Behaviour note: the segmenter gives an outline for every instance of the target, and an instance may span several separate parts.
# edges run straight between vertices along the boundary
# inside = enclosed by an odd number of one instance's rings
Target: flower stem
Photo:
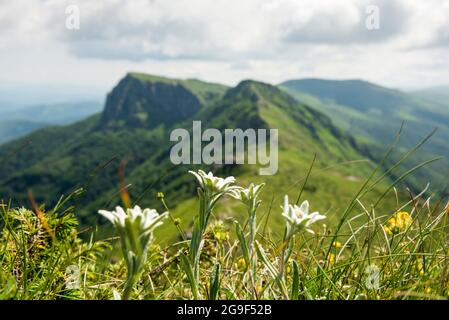
[[[129,300],[132,292],[133,288],[138,281],[140,277],[139,274],[132,274],[134,275],[129,275],[126,281],[124,290],[122,294],[122,300]]]

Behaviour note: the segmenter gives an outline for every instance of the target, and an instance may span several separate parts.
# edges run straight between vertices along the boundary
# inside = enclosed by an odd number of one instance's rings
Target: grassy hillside
[[[398,152],[414,146],[435,128],[439,129],[416,155],[413,159],[408,162],[409,168],[434,157],[441,156],[445,158],[421,170],[408,180],[410,186],[417,190],[422,188],[426,183],[431,182],[434,190],[446,191],[449,160],[449,149],[446,142],[449,138],[449,115],[447,107],[411,94],[382,87],[368,82],[356,80],[339,81],[312,79],[285,81],[280,86],[301,101],[308,103],[316,109],[330,116],[338,126],[352,135],[359,141],[373,145],[384,146],[392,140],[405,120]],[[397,153],[396,158],[401,156]]]
[[[447,108],[449,105],[449,86],[444,86],[440,87],[436,87],[414,91],[409,93],[431,102],[432,102],[436,109],[449,114],[449,109]]]
[[[249,123],[264,128],[279,128],[279,172],[272,176],[257,176],[257,167],[245,166],[241,168],[234,168],[226,174],[235,174],[240,185],[247,185],[251,182],[261,183],[265,182],[267,186],[261,196],[264,200],[261,210],[268,219],[267,225],[279,238],[281,229],[282,219],[279,213],[284,194],[290,195],[293,199],[297,198],[315,154],[317,158],[311,175],[303,192],[302,196],[315,204],[317,210],[328,213],[331,221],[338,220],[345,208],[345,204],[349,202],[375,166],[362,152],[353,139],[334,126],[328,117],[296,101],[289,95],[270,85],[252,81],[244,81],[235,88],[229,90],[221,104],[205,110],[201,118],[210,119],[206,126],[221,128],[232,127],[235,122],[242,128],[247,128]],[[196,203],[192,198],[184,202],[175,209],[173,214],[184,222],[184,227],[188,228],[193,215],[197,212]],[[230,215],[231,210],[239,212],[239,208],[231,207],[228,201],[220,205],[216,215],[231,224],[235,216]],[[387,185],[383,182],[363,199],[373,202],[381,195],[381,190]],[[395,206],[391,195],[381,204],[379,209]],[[173,226],[163,226],[158,234],[168,233],[170,228],[173,234]]]
[[[394,214],[373,212],[368,207],[356,216],[345,214],[336,219],[329,219],[329,213],[311,213],[317,207],[311,201],[309,210],[295,206],[292,199],[286,204],[283,217],[276,209],[272,214],[280,217],[275,229],[287,230],[282,240],[263,225],[267,212],[251,206],[252,200],[259,202],[260,192],[249,194],[250,202],[229,196],[236,187],[229,180],[220,197],[222,206],[199,211],[195,216],[196,221],[209,215],[214,215],[199,232],[197,227],[191,232],[179,225],[178,219],[169,218],[167,212],[143,211],[138,207],[130,208],[119,217],[119,212],[102,212],[109,220],[114,237],[97,241],[93,236],[87,241],[80,238],[73,207],[66,208],[63,203],[48,211],[10,208],[6,205],[0,207],[0,244],[2,248],[0,270],[0,299],[76,300],[81,299],[110,300],[151,300],[168,299],[191,300],[205,299],[210,300],[259,300],[281,299],[298,300],[356,300],[377,299],[412,300],[447,299],[449,295],[447,283],[448,207],[438,201],[429,201],[420,195],[402,205]],[[199,184],[199,198],[182,203],[183,210],[193,210],[198,201],[211,202],[209,191],[223,182],[212,177],[213,184]],[[166,244],[162,231],[182,234],[186,241]],[[226,224],[229,220],[241,216],[242,210],[246,217],[242,223]],[[369,202],[352,199],[347,206],[358,202],[367,206]],[[193,239],[199,239],[202,245],[198,251]],[[248,216],[252,216],[256,224],[248,223]],[[293,222],[292,216],[299,218],[301,222]],[[123,250],[117,250],[120,244]]]

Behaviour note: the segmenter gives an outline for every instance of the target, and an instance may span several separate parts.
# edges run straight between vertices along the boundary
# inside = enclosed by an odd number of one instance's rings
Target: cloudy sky
[[[102,96],[128,71],[139,71],[181,78],[193,77],[232,85],[245,78],[252,78],[276,84],[286,79],[312,77],[340,79],[359,78],[394,87],[410,89],[449,84],[449,0],[260,0],[103,0],[0,0],[0,101],[15,95],[21,98],[47,99],[50,94],[56,99],[75,96]],[[372,5],[379,7],[379,28],[371,30],[366,27],[367,20],[372,22]],[[67,18],[73,27],[72,5],[80,9],[79,29],[67,28]]]

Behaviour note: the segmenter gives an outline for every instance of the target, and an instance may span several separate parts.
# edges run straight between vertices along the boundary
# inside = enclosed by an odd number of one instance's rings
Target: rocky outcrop
[[[152,81],[138,78],[129,73],[108,95],[104,111],[101,118],[100,124],[103,129],[111,129],[125,127],[148,128],[152,128],[160,124],[168,126],[172,124],[188,118],[194,115],[202,106],[201,102],[198,97],[179,82],[174,80],[160,81]]]

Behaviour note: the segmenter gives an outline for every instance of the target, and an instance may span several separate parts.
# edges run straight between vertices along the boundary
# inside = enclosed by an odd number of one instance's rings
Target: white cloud
[[[71,53],[79,57],[89,57],[113,59],[143,60],[147,58],[158,59],[181,59],[226,60],[241,58],[284,58],[283,52],[288,50],[294,44],[310,43],[344,45],[354,43],[381,42],[398,34],[407,20],[406,9],[399,1],[383,0],[370,1],[342,0],[337,2],[332,0],[317,1],[269,0],[271,1],[248,0],[232,4],[226,0],[203,0],[187,1],[183,0],[159,1],[138,0],[126,1],[113,0],[105,2],[79,1],[82,12],[82,27],[79,32],[73,32],[59,28],[58,38],[66,44]],[[378,5],[382,13],[382,26],[380,30],[370,31],[365,26],[366,6],[373,3]],[[60,1],[56,6],[63,6]]]
[[[12,1],[0,0],[0,86],[26,83],[97,86],[105,90],[111,86],[129,69],[180,77],[195,77],[232,84],[243,78],[254,78],[270,82],[277,82],[290,78],[310,77],[349,78],[363,78],[391,86],[404,87],[449,83],[449,62],[444,58],[449,52],[449,4],[443,0],[412,1],[404,0],[248,0],[243,1],[215,0],[115,0],[103,1],[81,0],[39,0],[35,1],[17,0]],[[81,30],[65,29],[65,7],[70,4],[78,4],[81,12]],[[366,5],[374,4],[380,7],[380,30],[365,29]]]
[[[49,31],[46,26],[50,19],[49,13],[40,1],[34,2],[18,0],[20,1],[14,1],[0,0],[0,49],[6,50],[10,47],[21,46],[25,46],[28,44],[48,40],[49,36]]]

